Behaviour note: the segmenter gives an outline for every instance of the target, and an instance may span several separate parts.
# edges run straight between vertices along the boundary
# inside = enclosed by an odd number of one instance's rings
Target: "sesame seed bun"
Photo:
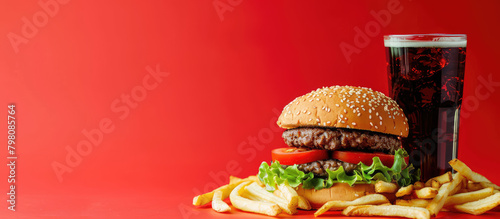
[[[396,102],[382,93],[369,88],[348,86],[333,86],[318,89],[302,96],[296,98],[285,107],[277,122],[278,126],[286,129],[290,129],[300,127],[324,127],[347,128],[370,131],[407,137],[409,129],[407,119],[402,110]]]
[[[327,189],[316,190],[314,189],[304,189],[300,185],[297,190],[297,193],[307,199],[311,203],[312,208],[317,209],[319,208],[327,202],[332,200],[343,201],[351,201],[366,195],[375,193],[374,184],[357,184],[352,187],[345,183],[335,183],[333,186]]]

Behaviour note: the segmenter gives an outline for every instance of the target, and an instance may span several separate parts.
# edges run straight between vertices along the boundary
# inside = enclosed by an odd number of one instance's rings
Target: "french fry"
[[[476,201],[485,198],[494,194],[494,189],[490,187],[491,188],[487,188],[476,191],[464,193],[456,194],[448,197],[444,205],[445,207],[463,204],[469,202]]]
[[[230,199],[233,206],[238,209],[245,211],[269,215],[270,216],[275,216],[281,213],[282,210],[277,204],[258,201],[251,200],[240,196],[245,192],[245,188],[252,182],[246,181],[236,186],[230,194]]]
[[[437,184],[441,185],[445,183],[450,182],[453,178],[451,172],[446,172],[446,173],[436,177],[429,179],[425,184],[426,188],[427,187],[439,188],[439,185],[438,187],[434,187],[433,184],[434,182],[434,184],[439,183]]]
[[[390,183],[379,180],[379,181],[376,182],[374,186],[375,186],[375,192],[378,193],[393,193],[397,191],[397,185],[393,183]]]
[[[285,183],[278,185],[278,189],[281,191],[282,195],[282,197],[288,201],[289,202],[288,206],[295,206],[296,209],[298,205],[299,196],[296,191],[296,190],[289,186],[287,182],[283,182]]]
[[[312,208],[312,207],[309,201],[304,197],[299,195],[298,204],[298,208],[300,209],[307,210],[311,210]]]
[[[256,176],[250,176],[244,179],[239,178],[234,176],[230,176],[229,180],[230,180],[229,184],[224,185],[210,192],[200,195],[197,196],[193,198],[193,205],[197,206],[201,206],[209,203],[212,202],[212,201],[215,191],[219,191],[219,190],[223,192],[222,195],[221,199],[223,200],[229,197],[230,194],[233,189],[241,183],[247,181],[254,181],[256,180],[260,182]]]
[[[433,199],[425,209],[429,210],[430,214],[436,216],[438,213],[442,208],[446,200],[449,195],[453,195],[451,192],[455,190],[455,188],[461,184],[463,179],[463,176],[459,173],[455,175],[455,176],[451,182],[443,184],[438,191],[438,193],[434,199]]]
[[[275,195],[281,198],[284,198],[282,192],[278,189],[277,189],[272,193]]]
[[[457,193],[465,188],[466,188],[466,186],[468,182],[468,180],[464,177],[462,175],[462,181],[459,183],[458,184],[455,188],[451,190],[449,196]],[[453,177],[456,177],[456,174],[454,174]],[[466,192],[468,192],[467,190]]]
[[[429,180],[425,182],[424,186],[427,187],[432,187],[432,183],[433,179],[429,179]]]
[[[452,159],[449,163],[452,167],[454,169],[468,179],[474,182],[486,183],[487,187],[492,187],[495,189],[500,190],[500,187],[497,185],[492,183],[485,177],[480,174],[473,171],[464,163],[457,159]]]
[[[247,198],[251,200],[263,202],[274,204],[277,204],[275,203],[270,201],[258,195],[256,195],[245,190],[242,194],[241,196],[245,198]]]
[[[258,183],[259,185],[263,187],[264,185],[259,179],[256,175],[252,175],[247,177],[247,178],[242,179],[238,177],[233,176],[231,175],[229,179],[230,180],[229,184],[233,184],[238,183],[242,181],[250,181]]]
[[[487,178],[479,174],[472,171],[466,164],[461,161],[457,159],[452,159],[454,160],[449,161],[449,163],[452,167],[452,168],[458,172],[466,178],[472,181],[477,182],[490,182]]]
[[[218,190],[214,192],[214,193],[212,201],[212,207],[215,211],[220,212],[227,212],[231,210],[231,209],[227,203],[223,201],[222,196],[223,198],[223,192],[224,191]]]
[[[475,191],[483,189],[483,187],[480,182],[469,182],[468,184],[467,182],[467,187],[466,187],[468,191]]]
[[[207,204],[211,202],[215,191],[222,191],[222,200],[223,200],[228,197],[231,192],[240,182],[239,183],[231,184],[224,185],[210,192],[200,195],[197,196],[193,198],[193,205],[197,206],[201,206]]]
[[[416,207],[420,207],[424,208],[428,205],[430,201],[426,199],[411,199],[407,200],[401,199],[397,199],[395,203],[395,205],[405,206]]]
[[[418,190],[424,188],[425,186],[423,182],[415,182],[413,186],[414,191],[415,190]]]
[[[422,199],[429,199],[433,198],[438,194],[438,190],[435,188],[427,187],[425,187],[419,190],[414,190],[414,193],[417,198]]]
[[[383,195],[379,194],[372,194],[364,196],[363,196],[352,201],[329,201],[326,203],[319,209],[314,213],[315,218],[316,217],[324,213],[329,210],[342,210],[350,206],[365,205],[376,205],[381,204],[390,203],[388,199]]]
[[[229,184],[236,184],[242,181],[243,179],[240,178],[235,176],[230,175],[229,180]]]
[[[432,180],[431,183],[431,187],[434,188],[439,189],[441,185],[438,181],[434,180]]]
[[[422,219],[430,219],[430,214],[428,210],[424,208],[393,205],[384,206],[364,205],[361,206],[351,206],[346,208],[342,213],[343,215],[350,216],[395,216],[411,218]]]
[[[412,193],[413,189],[413,185],[408,185],[410,186],[402,187],[396,192],[396,197],[401,197],[406,195],[410,195]]]
[[[469,202],[464,204],[458,205],[455,206],[455,209],[459,211],[475,215],[483,214],[483,213],[496,207],[500,204],[500,193],[496,193],[496,194],[490,196],[486,198],[478,200],[478,201]]]
[[[292,196],[297,196],[297,208],[305,210],[311,210],[312,208],[309,202],[306,198],[303,197],[298,195],[295,189],[294,189],[288,185],[286,185],[288,192],[292,194]],[[285,198],[283,195],[284,192],[280,191],[284,189],[280,188],[282,187],[278,187],[278,189],[274,191],[274,194],[278,196],[278,197]]]
[[[251,194],[259,197],[270,202],[275,203],[285,212],[288,214],[293,214],[297,213],[297,202],[293,203],[294,202],[289,202],[283,198],[278,197],[275,195],[269,192],[262,187],[259,186],[256,182],[252,182],[251,184],[245,187],[246,191]]]
[[[480,182],[480,185],[484,188],[492,187],[493,189],[500,190],[500,187],[493,183],[489,182]]]

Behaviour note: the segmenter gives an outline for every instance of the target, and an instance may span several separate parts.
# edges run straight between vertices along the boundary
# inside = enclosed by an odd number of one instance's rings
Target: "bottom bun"
[[[352,187],[345,183],[335,183],[333,186],[327,189],[316,190],[314,189],[303,189],[302,186],[298,186],[297,193],[306,198],[314,209],[318,209],[327,202],[332,200],[347,201],[351,201],[366,195],[375,193],[374,184],[356,184]]]

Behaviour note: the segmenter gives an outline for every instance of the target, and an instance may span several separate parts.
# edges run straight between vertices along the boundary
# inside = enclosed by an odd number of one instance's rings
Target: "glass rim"
[[[449,34],[433,33],[431,34],[398,34],[384,35],[384,43],[385,47],[466,47],[467,41],[467,34]]]
[[[436,33],[432,33],[430,34],[392,34],[384,35],[384,39],[398,39],[412,41],[428,41],[429,39],[444,38],[442,39],[447,40],[456,41],[462,39],[462,40],[466,40],[468,35],[464,34],[446,34]]]

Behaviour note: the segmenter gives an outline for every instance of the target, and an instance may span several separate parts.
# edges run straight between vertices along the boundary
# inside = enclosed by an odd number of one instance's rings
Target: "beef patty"
[[[303,147],[313,149],[340,150],[357,151],[378,151],[393,154],[397,149],[401,147],[401,142],[397,136],[373,132],[360,130],[336,128],[303,127],[302,127],[284,131],[282,136],[286,144],[293,147]]]
[[[326,169],[333,171],[337,170],[341,165],[347,173],[351,173],[357,166],[357,164],[353,164],[333,159],[328,159],[330,160],[320,160],[304,164],[298,164],[297,167],[299,170],[307,174],[307,173],[311,172],[315,175],[317,176],[324,177],[328,176]],[[287,165],[282,165],[283,168],[286,169]]]

